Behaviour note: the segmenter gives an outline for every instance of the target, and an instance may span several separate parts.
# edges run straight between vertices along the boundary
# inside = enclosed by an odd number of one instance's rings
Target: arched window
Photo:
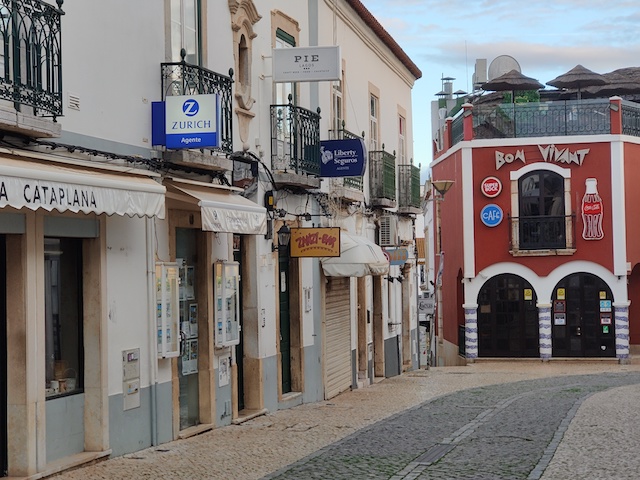
[[[519,242],[519,248],[526,250],[566,248],[566,226],[564,181],[563,177],[554,172],[546,170],[536,170],[521,177],[518,182],[519,216],[518,222]]]

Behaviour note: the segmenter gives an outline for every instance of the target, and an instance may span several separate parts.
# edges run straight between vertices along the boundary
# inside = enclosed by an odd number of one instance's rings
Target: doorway
[[[478,353],[480,357],[539,357],[539,337],[538,314],[536,305],[537,301],[536,295],[531,285],[524,279],[514,274],[502,274],[489,279],[483,286],[478,296]]]
[[[0,465],[0,476],[6,476],[8,472],[7,445],[8,440],[7,435],[7,352],[6,333],[7,329],[6,320],[6,244],[4,235],[0,235],[0,366]]]
[[[237,408],[239,412],[245,409],[244,383],[244,348],[243,307],[243,290],[242,279],[244,275],[240,274],[238,289],[239,295],[239,328],[240,326],[239,342],[236,346],[236,357],[237,379]],[[233,235],[233,260],[239,263],[241,272],[243,273],[242,262],[242,237],[239,235]]]
[[[604,281],[595,275],[584,272],[580,272],[567,276],[558,283],[554,290],[552,300],[552,357],[615,357],[615,331],[612,292]]]
[[[281,382],[282,394],[288,393],[292,391],[291,361],[291,328],[290,313],[289,290],[289,278],[290,274],[289,265],[289,257],[288,248],[284,247],[278,249],[279,265],[279,302],[280,316],[279,320],[281,368]]]
[[[181,354],[178,359],[179,402],[180,418],[180,430],[199,424],[199,392],[198,359],[199,355],[198,340],[198,309],[197,268],[198,230],[185,228],[176,228],[176,257],[178,261],[180,276],[179,302],[180,316]]]

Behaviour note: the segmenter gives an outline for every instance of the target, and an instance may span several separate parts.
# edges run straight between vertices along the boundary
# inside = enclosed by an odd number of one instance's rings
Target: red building
[[[483,106],[464,105],[458,116],[445,122],[442,150],[435,152],[432,173],[433,182],[451,179],[454,183],[443,198],[437,199],[440,213],[433,239],[439,263],[438,243],[446,254],[441,276],[434,350],[436,365],[461,364],[479,357],[525,357],[546,359],[564,357],[612,357],[626,363],[635,345],[640,345],[640,223],[637,211],[640,201],[640,104],[613,98]]]

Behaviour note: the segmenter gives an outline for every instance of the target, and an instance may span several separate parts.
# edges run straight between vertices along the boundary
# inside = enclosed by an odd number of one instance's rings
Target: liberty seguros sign
[[[321,156],[320,177],[339,177],[362,176],[364,173],[366,165],[365,145],[362,139],[357,138],[355,139],[332,140],[320,141],[320,152]]]

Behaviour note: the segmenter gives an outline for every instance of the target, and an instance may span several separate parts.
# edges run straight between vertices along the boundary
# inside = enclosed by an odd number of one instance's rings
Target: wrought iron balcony
[[[57,0],[57,8],[39,0],[0,0],[0,69],[2,76],[0,83],[0,99],[14,102],[14,108],[20,112],[22,105],[31,106],[35,115],[56,117],[62,115],[61,17],[64,13],[61,9],[63,1]]]
[[[222,75],[202,67],[185,63],[183,54],[181,62],[161,63],[161,69],[162,101],[168,96],[206,94],[218,94],[220,101],[220,123],[217,128],[220,136],[220,147],[212,149],[211,152],[232,153],[233,149],[232,112],[232,97],[233,69],[229,69],[229,76]]]
[[[420,176],[420,168],[412,165],[398,165],[398,208],[400,213],[421,213]]]
[[[361,136],[351,132],[345,129],[345,123],[343,120],[341,129],[337,129],[329,130],[329,139],[333,140],[352,139],[364,139],[364,131]],[[342,186],[362,192],[364,187],[363,176],[358,177],[351,177],[335,178],[336,182],[342,182]]]
[[[290,103],[285,105],[271,105],[270,109],[271,119],[271,140],[272,168],[277,172],[293,173],[297,175],[319,175],[320,171],[320,108],[316,113],[301,107],[293,105],[290,98]]]
[[[370,193],[371,197],[371,203],[375,206],[392,207],[396,207],[396,179],[395,156],[385,151],[383,146],[383,150],[369,152]]]
[[[510,217],[511,229],[511,251],[516,252],[525,250],[529,251],[536,250],[566,250],[575,248],[574,241],[574,215],[566,216],[530,216]]]

